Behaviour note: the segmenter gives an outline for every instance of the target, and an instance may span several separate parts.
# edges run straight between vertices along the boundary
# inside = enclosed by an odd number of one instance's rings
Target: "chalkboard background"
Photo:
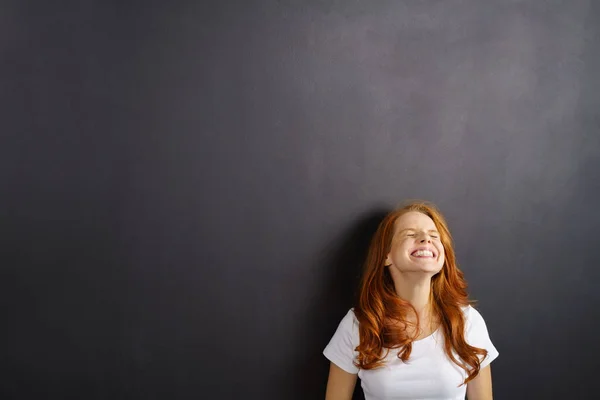
[[[500,355],[492,365],[496,399],[588,399],[598,392],[600,277],[599,227],[600,167],[600,3],[589,0],[553,1],[373,1],[359,0],[177,2],[157,1],[9,1],[0,4],[0,208],[2,336],[0,394],[5,399],[323,399],[329,362],[320,354],[350,305],[368,241],[384,213],[406,199],[427,199],[437,204],[447,217],[455,238],[458,260]]]

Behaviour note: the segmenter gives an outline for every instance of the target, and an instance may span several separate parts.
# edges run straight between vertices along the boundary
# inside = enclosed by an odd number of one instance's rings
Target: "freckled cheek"
[[[407,256],[409,252],[410,246],[405,244],[406,243],[398,243],[397,245],[393,247],[391,253],[396,255],[397,256],[402,257]]]

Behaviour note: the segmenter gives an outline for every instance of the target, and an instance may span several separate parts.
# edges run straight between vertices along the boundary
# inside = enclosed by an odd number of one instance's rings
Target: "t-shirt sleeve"
[[[493,344],[491,340],[484,320],[480,313],[476,309],[471,306],[468,306],[467,333],[467,342],[472,346],[485,349],[488,353],[486,357],[480,356],[481,361],[480,368],[483,368],[490,364],[492,361],[498,357],[499,353]]]
[[[355,350],[359,343],[359,339],[358,322],[351,308],[339,324],[336,331],[323,352],[326,358],[348,373],[357,374],[360,369],[353,364],[358,354]]]

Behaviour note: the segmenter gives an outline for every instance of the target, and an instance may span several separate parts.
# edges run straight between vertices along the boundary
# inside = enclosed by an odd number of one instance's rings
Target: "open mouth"
[[[411,256],[421,258],[434,258],[438,255],[433,250],[426,248],[419,248],[414,250],[411,254]]]

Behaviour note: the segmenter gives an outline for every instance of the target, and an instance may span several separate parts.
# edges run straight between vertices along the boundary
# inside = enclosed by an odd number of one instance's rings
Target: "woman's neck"
[[[420,278],[412,276],[403,276],[394,280],[397,295],[404,300],[409,302],[416,310],[420,317],[424,316],[429,313],[431,292],[431,277]]]

